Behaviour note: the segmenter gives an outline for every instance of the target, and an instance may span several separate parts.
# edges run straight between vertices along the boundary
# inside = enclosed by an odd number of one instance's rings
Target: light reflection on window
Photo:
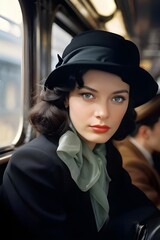
[[[18,0],[0,0],[0,94],[1,98],[0,105],[0,147],[3,147],[7,145],[14,144],[18,141],[22,127],[22,110],[21,91],[22,87],[21,74],[22,50],[22,18],[21,9]]]

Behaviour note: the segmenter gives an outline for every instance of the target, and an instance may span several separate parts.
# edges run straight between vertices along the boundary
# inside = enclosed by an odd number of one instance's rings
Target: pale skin
[[[70,92],[68,99],[65,101],[68,106],[69,114],[72,123],[82,139],[83,139],[92,151],[97,143],[104,143],[108,141],[114,134],[118,128],[126,112],[128,106],[129,100],[129,92],[130,88],[128,84],[123,81],[119,76],[106,72],[98,70],[88,70],[83,76],[84,86],[80,89],[77,85],[74,90]]]

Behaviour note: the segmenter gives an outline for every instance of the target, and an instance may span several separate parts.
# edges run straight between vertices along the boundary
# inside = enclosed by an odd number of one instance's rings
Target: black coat
[[[7,222],[10,235],[17,240],[80,240],[89,239],[96,240],[100,239],[113,240],[130,240],[134,239],[135,229],[136,223],[153,214],[156,210],[152,203],[147,199],[143,193],[132,185],[129,176],[122,167],[121,158],[119,154],[110,142],[106,144],[107,150],[107,169],[111,179],[108,196],[110,208],[110,219],[98,234],[97,231],[95,221],[90,199],[89,192],[81,192],[73,180],[67,167],[63,162],[56,154],[57,144],[41,134],[40,136],[16,150],[9,162],[4,174],[3,182],[1,192],[1,197],[7,208],[5,210],[5,216],[7,216],[6,211],[8,212]]]

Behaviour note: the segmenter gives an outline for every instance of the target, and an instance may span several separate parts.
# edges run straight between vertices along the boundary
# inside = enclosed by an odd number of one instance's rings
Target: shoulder
[[[39,148],[37,149],[42,150],[44,149],[49,150],[50,148],[52,149],[58,146],[57,145],[56,140],[55,142],[48,138],[44,135],[39,135],[39,136],[35,138],[29,142],[25,144],[21,147],[20,146],[19,150],[30,148],[35,149]],[[41,147],[41,148],[38,147],[42,146]]]
[[[117,141],[114,143],[116,148],[117,148],[121,155],[122,155],[124,161],[125,158],[126,159],[136,159],[138,157],[143,158],[143,156],[141,152],[139,150],[130,140],[130,138],[126,138],[126,139],[121,141]]]
[[[34,182],[37,182],[49,185],[55,185],[55,184],[63,186],[64,181],[69,182],[70,180],[70,173],[67,167],[64,163],[58,156],[56,152],[57,145],[46,138],[45,136],[41,135],[18,149],[14,153],[9,161],[4,173],[3,180],[3,185],[7,185],[10,181],[17,185],[29,184],[34,185]]]
[[[48,138],[43,135],[39,135],[39,136],[35,138],[29,142],[20,147],[16,149],[13,155],[14,156],[21,153],[28,152],[32,153],[33,151],[33,153],[38,152],[42,154],[46,154],[47,155],[55,153],[55,152],[57,148],[57,144],[52,142]]]
[[[32,166],[32,168],[40,167],[46,169],[44,168],[49,168],[53,169],[56,165],[59,166],[64,166],[64,164],[59,158],[56,152],[57,148],[57,144],[53,142],[48,139],[43,135],[39,136],[28,143],[27,143],[21,147],[17,148],[13,154],[9,162],[9,165],[14,166],[14,167],[24,169],[28,167]]]

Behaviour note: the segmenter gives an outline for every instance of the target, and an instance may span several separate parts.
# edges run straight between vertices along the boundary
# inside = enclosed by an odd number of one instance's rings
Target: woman
[[[120,155],[112,144],[112,139],[122,139],[134,128],[134,108],[149,100],[156,94],[158,87],[151,75],[139,66],[139,53],[137,47],[131,42],[115,34],[99,30],[94,30],[77,35],[66,48],[56,67],[47,78],[40,96],[41,100],[33,108],[30,114],[30,121],[33,127],[40,133],[38,137],[16,151],[11,158],[4,174],[2,189],[3,199],[7,207],[9,215],[12,215],[12,235],[17,239],[51,240],[55,239],[59,240],[106,239],[134,239],[136,232],[136,223],[156,213],[156,209],[143,193],[133,186],[127,173],[123,170]]]

